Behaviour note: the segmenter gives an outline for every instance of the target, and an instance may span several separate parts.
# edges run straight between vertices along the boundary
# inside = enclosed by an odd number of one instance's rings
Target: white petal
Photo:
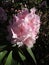
[[[17,36],[14,32],[12,28],[11,29],[13,35],[12,38],[17,38]]]

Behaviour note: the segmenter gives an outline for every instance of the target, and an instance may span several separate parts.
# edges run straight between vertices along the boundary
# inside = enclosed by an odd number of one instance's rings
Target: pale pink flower
[[[29,14],[28,9],[25,9],[18,13],[16,17],[16,15],[14,15],[12,20],[10,21],[10,25],[8,27],[9,32],[11,37],[11,41],[12,43],[16,43],[19,47],[23,45],[25,45],[29,48],[33,47],[33,44],[37,43],[36,42],[36,40],[38,37],[40,26],[40,17],[39,16],[35,14],[36,9],[34,8],[33,8],[29,11],[31,11]]]
[[[24,19],[25,17],[29,12],[27,8],[23,8],[17,15],[20,19]]]

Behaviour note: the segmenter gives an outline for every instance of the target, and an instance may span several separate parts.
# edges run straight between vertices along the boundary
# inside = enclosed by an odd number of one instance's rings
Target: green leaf
[[[5,63],[5,65],[20,65],[20,63],[16,63],[18,62],[12,58],[12,50],[9,54]]]
[[[9,54],[5,63],[5,65],[11,65],[12,59],[12,50]]]
[[[31,49],[27,48],[28,53],[30,54],[36,64],[36,60],[34,55]]]
[[[11,65],[17,65],[17,60],[16,62],[13,58],[12,61]]]
[[[19,52],[19,54],[23,62],[25,59],[26,59],[24,55],[23,54]]]
[[[2,45],[4,46],[0,46],[0,49],[6,47],[6,45]]]
[[[0,52],[0,64],[2,60],[3,59],[7,52],[8,51],[2,51],[4,52]]]

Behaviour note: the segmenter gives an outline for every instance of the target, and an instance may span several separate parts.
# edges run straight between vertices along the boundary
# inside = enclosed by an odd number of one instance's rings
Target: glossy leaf
[[[8,56],[6,61],[5,65],[11,65],[12,59],[12,51],[11,51]]]
[[[36,64],[36,60],[34,55],[32,51],[32,50],[27,48],[28,53],[30,54]]]
[[[25,59],[26,59],[24,55],[22,55],[19,51],[19,54],[23,62]]]
[[[0,62],[1,64],[2,60],[7,53],[7,51],[2,51],[4,52],[0,52]]]

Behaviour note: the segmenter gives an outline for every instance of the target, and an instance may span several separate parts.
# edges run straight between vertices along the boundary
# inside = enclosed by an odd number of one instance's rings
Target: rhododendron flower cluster
[[[8,26],[8,30],[10,34],[10,37],[9,37],[12,43],[16,43],[18,45],[18,47],[22,46],[22,45],[26,45],[28,48],[31,48],[36,41],[36,40],[38,38],[39,30],[40,29],[40,17],[37,14],[35,14],[36,9],[35,8],[30,9],[30,13],[27,8],[22,9],[18,14],[13,16],[13,18],[9,21],[10,22],[10,25]],[[10,37],[11,37],[11,38]]]
[[[1,22],[0,23],[2,23],[7,20],[7,15],[3,8],[1,6],[0,9],[0,20]]]

